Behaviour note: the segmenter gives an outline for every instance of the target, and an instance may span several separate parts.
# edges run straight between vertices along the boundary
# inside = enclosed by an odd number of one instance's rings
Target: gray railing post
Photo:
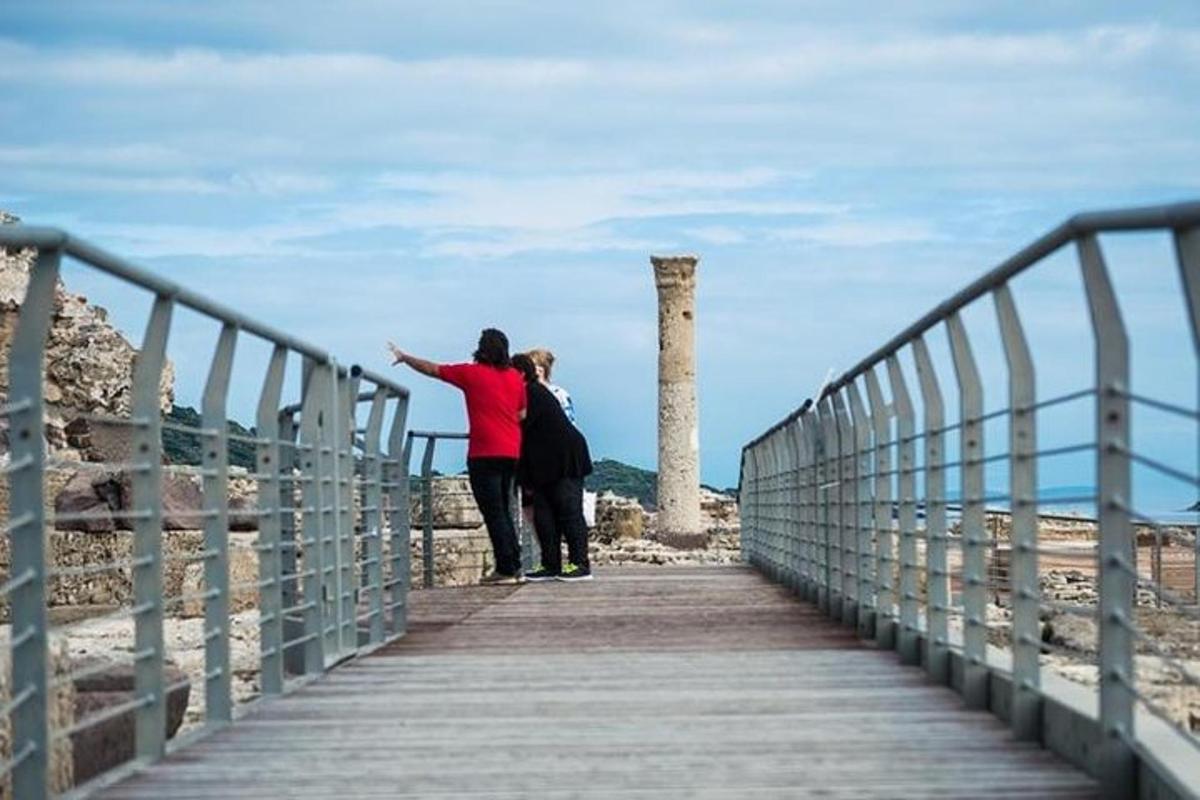
[[[282,613],[280,633],[284,674],[300,675],[305,673],[305,649],[294,642],[304,636],[302,547],[312,547],[305,542],[304,526],[308,516],[313,513],[305,503],[303,490],[306,479],[302,470],[302,451],[299,445],[300,425],[295,419],[301,408],[279,410],[277,417],[279,440],[279,451],[277,461],[279,468],[278,514],[279,526],[277,551],[279,564],[278,569],[282,580],[280,598]],[[280,347],[280,358],[286,358],[287,350]],[[271,510],[259,499],[263,511]],[[298,530],[297,517],[301,521]]]
[[[318,482],[320,502],[318,507],[321,524],[319,584],[319,601],[322,608],[322,626],[320,637],[323,641],[324,655],[322,668],[336,661],[342,649],[340,639],[341,605],[339,541],[341,534],[339,483],[338,432],[340,416],[337,410],[338,366],[333,360],[316,366],[315,374],[320,374],[322,391],[317,398],[317,446],[320,454]]]
[[[1040,610],[1041,602],[1038,559],[1036,397],[1034,365],[1023,328],[1009,288],[1004,285],[997,288],[993,293],[1009,373],[1010,445],[1011,558],[1009,578],[1013,612],[1012,642],[1013,674],[1012,728],[1018,739],[1038,741],[1041,735],[1040,666]]]
[[[1134,671],[1132,629],[1136,576],[1133,531],[1130,518],[1131,486],[1129,407],[1129,344],[1119,307],[1096,235],[1083,235],[1077,243],[1095,343],[1097,410],[1097,508],[1099,527],[1099,628],[1100,722],[1104,738],[1101,758],[1104,796],[1113,798],[1134,796],[1136,788],[1136,760],[1133,748]]]
[[[383,559],[382,544],[383,528],[382,521],[384,472],[382,463],[381,442],[383,423],[388,394],[384,387],[377,387],[373,395],[364,435],[364,457],[363,530],[365,557],[364,562],[365,582],[369,594],[368,643],[377,644],[384,640]]]
[[[864,374],[874,431],[875,463],[875,552],[876,640],[880,647],[894,649],[896,641],[896,621],[892,519],[890,416],[885,404],[875,368],[871,367]]]
[[[756,507],[754,465],[756,447],[747,447],[743,452],[743,462],[739,496],[740,534],[740,540],[743,558],[747,563],[758,566],[755,542],[755,519]]]
[[[856,545],[858,564],[858,635],[864,638],[874,638],[876,621],[873,568],[874,562],[872,541],[873,519],[873,479],[871,449],[871,424],[856,383],[849,382],[846,388],[853,424],[856,455],[857,540]]]
[[[1195,355],[1200,358],[1200,227],[1194,227],[1184,230],[1175,230],[1174,235],[1175,250],[1187,308]],[[1193,537],[1193,599],[1196,604],[1200,606],[1200,534]],[[1200,399],[1200,385],[1196,394]]]
[[[334,397],[337,426],[335,430],[334,447],[338,467],[336,488],[338,499],[338,548],[340,616],[340,643],[342,651],[351,652],[358,647],[357,618],[357,605],[360,581],[356,574],[358,563],[356,555],[357,544],[354,493],[355,466],[353,449],[355,433],[358,390],[360,379],[356,370],[348,370],[346,374],[337,378],[338,391]]]
[[[256,426],[259,443],[257,449],[256,470],[258,474],[258,546],[260,593],[260,636],[261,688],[265,696],[282,694],[284,682],[284,574],[281,541],[284,515],[292,517],[295,500],[283,501],[281,477],[286,466],[288,486],[291,487],[291,463],[284,462],[280,444],[281,435],[279,410],[288,349],[278,344],[274,349],[265,374],[256,415]],[[294,574],[295,553],[292,549],[290,559],[292,566],[287,572]]]
[[[426,440],[422,461],[421,478],[422,518],[422,534],[423,588],[432,588],[435,583],[435,570],[432,487],[432,468],[436,444],[436,437],[430,435]]]
[[[961,478],[961,538],[963,549],[964,661],[963,697],[969,708],[986,708],[988,703],[987,632],[987,606],[985,508],[983,401],[982,385],[966,331],[957,312],[947,316],[946,323],[960,396]]]
[[[791,514],[791,504],[790,457],[786,434],[786,429],[780,429],[772,438],[779,467],[779,475],[777,492],[779,509],[778,540],[778,553],[780,580],[785,585],[789,585],[791,580],[790,538]]]
[[[944,403],[936,372],[924,338],[918,335],[913,341],[913,352],[923,403],[925,440],[925,506],[927,547],[926,568],[926,614],[927,622],[926,667],[928,673],[937,683],[948,684],[950,680],[949,631],[950,590],[947,545],[947,517],[945,493]]]
[[[790,589],[799,596],[803,589],[804,559],[802,544],[803,506],[803,490],[800,433],[800,423],[798,419],[793,421],[784,429],[791,466],[789,500],[790,515],[789,540],[789,559],[791,578]]]
[[[776,538],[775,533],[779,507],[779,498],[775,498],[775,484],[779,474],[779,464],[775,464],[775,453],[769,438],[757,447],[762,451],[763,462],[767,466],[763,473],[767,475],[766,497],[767,512],[762,529],[763,539],[763,546],[766,550],[767,566],[767,573],[774,579],[779,577],[775,567],[779,565],[775,552]]]
[[[806,475],[806,484],[804,502],[806,510],[806,518],[804,544],[807,568],[804,596],[814,603],[819,602],[821,565],[819,547],[820,515],[820,496],[819,485],[820,481],[817,442],[819,422],[815,413],[810,412],[802,417],[803,429],[801,442]]]
[[[857,528],[858,524],[857,489],[857,462],[856,441],[849,413],[842,393],[838,391],[831,395],[839,441],[839,491],[841,527],[839,536],[842,548],[842,606],[839,617],[843,623],[856,627],[860,602],[857,581]]]
[[[304,673],[310,675],[324,671],[325,651],[324,620],[325,614],[324,593],[323,556],[326,520],[323,510],[326,494],[322,487],[326,456],[322,451],[322,434],[319,422],[326,386],[328,371],[318,364],[310,362],[302,402],[298,447],[302,486],[302,523],[301,542],[303,549],[303,631]]]
[[[164,624],[162,496],[162,458],[161,411],[159,394],[173,307],[171,297],[157,295],[154,301],[141,350],[136,358],[132,386],[132,443],[135,463],[131,480],[132,506],[138,516],[133,525],[133,577],[135,628],[135,694],[140,706],[136,712],[135,751],[139,758],[156,761],[164,753],[166,730],[166,689],[164,679]]]
[[[234,325],[226,323],[220,333],[202,398],[202,441],[204,537],[206,556],[204,563],[205,590],[205,702],[206,724],[227,723],[232,719],[232,681],[229,637],[230,591],[228,501],[228,429],[226,403],[238,332]]]
[[[56,249],[40,249],[33,265],[9,355],[10,450],[9,513],[11,647],[11,673],[10,694],[15,704],[10,713],[12,781],[14,796],[39,800],[49,796],[51,734],[49,729],[48,638],[44,476],[45,461],[43,380],[42,375],[45,346],[52,318],[62,252]],[[26,692],[22,701],[15,700],[21,692]]]
[[[390,572],[388,579],[388,601],[389,633],[392,637],[403,636],[407,631],[408,594],[411,586],[410,464],[413,437],[406,432],[408,405],[408,396],[401,396],[397,402],[388,435],[387,455],[388,469],[385,474],[389,510],[388,523],[390,538],[389,548]]]
[[[891,388],[896,425],[898,473],[897,494],[899,541],[898,555],[900,568],[899,595],[900,623],[898,641],[898,652],[903,663],[916,664],[920,663],[919,614],[920,604],[917,536],[916,527],[915,444],[915,414],[906,382],[897,357],[893,354],[887,358],[887,369]]]
[[[815,419],[814,432],[815,446],[815,454],[818,532],[818,561],[819,567],[817,576],[818,590],[818,608],[828,614],[832,606],[832,593],[833,589],[832,576],[834,569],[832,562],[831,521],[829,488],[831,471],[830,466],[830,454],[831,448],[829,419],[822,400],[814,405]]]

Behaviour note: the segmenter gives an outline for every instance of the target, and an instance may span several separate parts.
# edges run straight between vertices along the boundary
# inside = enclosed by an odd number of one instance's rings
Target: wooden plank
[[[437,590],[414,593],[412,636],[374,656],[349,664],[297,693],[263,705],[249,717],[102,794],[109,798],[374,798],[771,798],[816,796],[838,798],[1090,798],[1097,795],[1093,782],[1046,751],[1011,740],[1004,724],[986,713],[966,711],[957,694],[929,684],[919,670],[899,666],[894,655],[866,648],[854,636],[744,568],[609,570],[588,584],[542,584],[488,591]]]

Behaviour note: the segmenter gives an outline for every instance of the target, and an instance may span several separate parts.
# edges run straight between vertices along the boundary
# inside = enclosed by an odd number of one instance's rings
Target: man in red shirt
[[[482,331],[473,363],[443,365],[407,354],[389,342],[394,364],[405,364],[423,374],[440,379],[457,387],[464,393],[469,424],[468,471],[472,492],[483,516],[492,544],[496,570],[484,578],[483,583],[511,583],[521,580],[520,548],[513,520],[511,503],[517,462],[521,451],[521,419],[525,416],[526,390],[522,376],[510,366],[508,339],[502,331],[490,328]]]

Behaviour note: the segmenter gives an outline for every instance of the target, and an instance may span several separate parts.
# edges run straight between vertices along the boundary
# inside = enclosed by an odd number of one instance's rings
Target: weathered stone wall
[[[701,534],[699,488],[699,437],[695,380],[695,271],[697,259],[692,256],[652,257],[659,307],[659,405],[657,501],[659,535],[665,540],[674,538],[684,542]]]
[[[434,558],[435,586],[457,586],[477,584],[482,577],[494,568],[494,561],[489,537],[484,526],[473,529],[452,529],[434,530]],[[411,586],[419,588],[423,587],[423,533],[419,530],[413,530],[411,536]]]
[[[46,406],[45,435],[52,457],[70,460],[124,460],[124,444],[129,440],[127,426],[103,425],[80,415],[128,416],[131,409],[132,369],[137,349],[109,323],[106,309],[89,304],[86,297],[68,292],[60,283],[55,297],[54,310],[45,353],[45,376],[43,389]],[[36,250],[0,248],[0,403],[8,402],[8,361],[11,342],[36,256]],[[160,404],[163,411],[169,411],[173,401],[174,370],[168,361],[160,384]],[[0,516],[6,516],[8,507],[8,481],[0,481]],[[6,422],[0,420],[0,455],[8,451]],[[17,218],[0,210],[0,225],[16,222]]]
[[[483,525],[483,518],[473,498],[468,478],[464,476],[438,476],[431,479],[433,522],[434,529],[450,528],[463,529],[473,529]],[[421,528],[424,520],[424,508],[419,484],[415,481],[410,491],[410,519],[413,527]]]
[[[52,636],[49,649],[50,680],[54,682],[49,709],[51,733],[68,730],[75,721],[75,692],[73,682],[61,680],[71,672],[71,664],[65,639]],[[51,749],[50,768],[51,789],[55,794],[67,791],[74,783],[72,742],[68,737],[56,738]],[[9,661],[11,629],[6,625],[0,628],[0,704],[6,704],[11,698],[10,682],[11,666]],[[13,755],[9,715],[0,715],[0,759],[9,764]],[[12,798],[11,777],[0,780],[0,800]]]

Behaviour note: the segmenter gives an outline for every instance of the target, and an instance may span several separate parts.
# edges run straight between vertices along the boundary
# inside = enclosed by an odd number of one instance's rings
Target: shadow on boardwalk
[[[102,795],[110,798],[352,797],[509,798],[968,798],[1094,798],[1095,784],[1045,750],[1012,741],[1005,726],[987,713],[965,711],[956,693],[928,684],[920,670],[899,666],[893,653],[878,652],[744,567],[689,569],[624,569],[601,572],[594,583],[433,590],[413,593],[410,636],[377,654],[345,667],[291,696],[261,706],[248,717]]]

